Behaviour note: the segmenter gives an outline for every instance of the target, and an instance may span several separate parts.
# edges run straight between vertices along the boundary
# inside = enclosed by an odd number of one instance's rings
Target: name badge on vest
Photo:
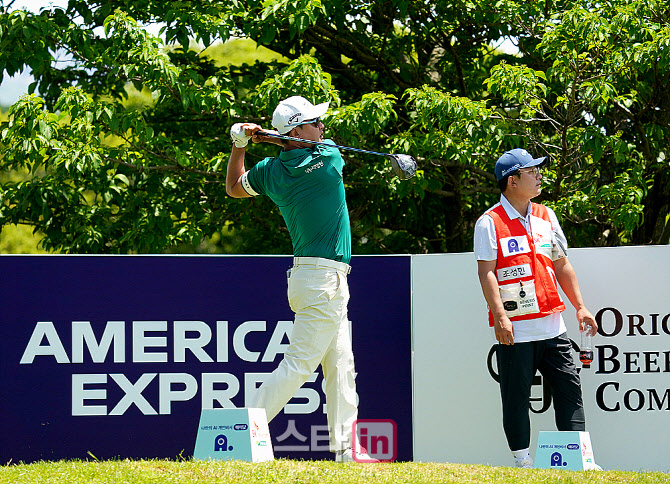
[[[528,241],[526,236],[514,236],[512,237],[501,238],[499,243],[504,257],[508,257],[516,255],[530,252]]]
[[[500,269],[497,270],[497,277],[500,282],[519,278],[531,276],[532,272],[530,264],[523,264],[521,265],[513,266]]]

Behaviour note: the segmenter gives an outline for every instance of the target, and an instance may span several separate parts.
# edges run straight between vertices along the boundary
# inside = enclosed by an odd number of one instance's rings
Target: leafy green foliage
[[[470,250],[473,225],[480,214],[499,199],[492,168],[502,151],[521,146],[552,161],[541,200],[555,209],[573,246],[661,243],[670,242],[670,174],[668,158],[670,119],[670,10],[663,0],[592,2],[501,2],[497,0],[418,2],[406,0],[286,0],[242,1],[70,0],[65,8],[46,7],[38,14],[6,10],[0,2],[0,71],[9,76],[28,68],[36,80],[29,94],[16,103],[0,126],[0,170],[28,170],[26,179],[1,179],[0,225],[26,224],[45,234],[42,248],[64,252],[113,253],[212,250],[241,253],[291,253],[291,244],[278,210],[267,199],[235,200],[225,196],[224,176],[230,145],[227,132],[233,122],[252,121],[268,127],[277,101],[295,94],[332,105],[326,120],[327,135],[339,143],[382,152],[412,154],[420,163],[416,178],[400,183],[383,157],[343,152],[355,253],[414,253]],[[253,41],[275,56],[236,62],[214,57],[216,51],[231,55],[228,46]],[[247,166],[278,152],[275,145],[254,145],[247,152]],[[513,38],[520,52],[513,56],[489,47],[503,38]],[[142,25],[161,22],[165,41],[148,33]],[[146,93],[147,99],[139,103],[132,93]]]

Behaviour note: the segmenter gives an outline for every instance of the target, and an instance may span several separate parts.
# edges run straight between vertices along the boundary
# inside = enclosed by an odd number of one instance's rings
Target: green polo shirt
[[[342,175],[344,161],[338,149],[330,146],[317,145],[311,148],[282,151],[279,156],[266,158],[251,168],[248,174],[248,181],[252,189],[260,195],[267,195],[278,206],[287,226],[293,245],[294,257],[320,257],[346,263],[351,261],[351,230]],[[331,139],[324,142],[331,144]]]

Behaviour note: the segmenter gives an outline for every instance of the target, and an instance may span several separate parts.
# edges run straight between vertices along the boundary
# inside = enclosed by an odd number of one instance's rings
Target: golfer
[[[324,375],[330,447],[339,462],[359,460],[374,461],[366,454],[352,453],[352,427],[357,417],[357,400],[354,363],[347,310],[349,298],[347,276],[350,272],[351,246],[351,232],[342,174],[344,162],[338,148],[256,135],[262,127],[251,123],[239,123],[230,128],[234,144],[227,168],[226,189],[230,196],[240,198],[267,195],[278,207],[286,223],[293,245],[293,266],[288,272],[288,299],[295,318],[289,346],[280,364],[258,390],[254,407],[265,408],[269,422],[274,418],[320,365]],[[328,110],[329,103],[314,105],[302,96],[292,96],[280,102],[273,113],[272,124],[278,134],[314,141],[323,141],[324,126],[320,119]],[[280,156],[265,158],[247,171],[244,163],[246,146],[250,138],[254,142],[267,142],[282,145]]]
[[[580,332],[590,325],[590,334],[595,334],[597,327],[596,321],[583,302],[575,272],[566,255],[567,242],[554,212],[550,208],[530,201],[541,193],[542,176],[540,170],[546,158],[533,158],[525,149],[514,149],[503,154],[495,164],[495,174],[502,193],[500,201],[479,218],[475,226],[474,247],[480,284],[489,309],[489,321],[495,332],[503,418],[503,428],[517,467],[533,467],[533,462],[529,454],[530,436],[529,406],[532,381],[537,370],[551,386],[557,430],[562,431],[585,431],[585,423],[580,380],[572,357],[571,346],[561,312],[566,309],[558,290],[558,283],[576,310]]]

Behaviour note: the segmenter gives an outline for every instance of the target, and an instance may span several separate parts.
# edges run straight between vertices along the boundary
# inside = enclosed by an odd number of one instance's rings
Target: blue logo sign
[[[567,462],[564,462],[561,453],[557,452],[556,452],[552,454],[550,458],[551,466],[567,466]]]
[[[95,448],[97,458],[171,458],[185,449],[183,440],[175,437],[194,431],[203,407],[218,410],[222,402],[231,409],[244,407],[249,395],[244,383],[272,371],[285,349],[280,337],[292,325],[293,315],[286,301],[286,268],[292,264],[292,256],[175,257],[159,255],[85,258],[77,255],[25,257],[1,254],[0,268],[14,277],[0,279],[0,374],[3,382],[12,381],[11,391],[3,393],[0,406],[3,415],[21,415],[21,426],[9,418],[0,419],[0,462],[87,458],[86,449]],[[349,282],[351,293],[367,294],[350,302],[349,313],[355,315],[358,330],[353,337],[355,347],[376,348],[356,355],[358,393],[369,414],[393,418],[398,424],[398,459],[413,460],[411,344],[411,257],[356,256],[356,277]],[[272,435],[282,436],[294,418],[301,440],[286,440],[277,455],[294,459],[333,459],[326,444],[310,432],[325,421],[321,374],[304,389],[310,398],[294,402],[294,413],[282,412],[273,422]],[[225,458],[247,452],[244,436],[253,426],[243,418],[235,417],[224,424],[215,419],[200,425],[199,456]],[[228,290],[230,281],[216,277],[223,272],[240,272],[245,275],[229,287],[244,288],[242,298]],[[84,289],[96,287],[117,291],[118,298],[94,299]],[[390,410],[386,393],[378,391],[377,379],[387,380],[388,391],[399,396]],[[20,296],[27,284],[42,296],[38,302]],[[177,396],[177,388],[168,388],[171,382],[194,390],[193,396]],[[267,298],[261,308],[253,307],[256,290],[262,290]],[[88,400],[89,387],[102,381],[97,400]],[[212,375],[211,360],[225,364],[225,372]],[[154,414],[164,413],[170,425],[156,425]],[[137,314],[157,314],[156,321],[141,321]],[[385,332],[372,330],[377,320],[385,320]],[[108,438],[100,439],[101,429],[117,428]],[[183,308],[197,304],[197,314],[186,315]],[[207,403],[203,399],[205,384],[220,390],[208,391]],[[222,433],[228,438],[219,445],[212,441]],[[182,345],[186,348],[185,365],[180,365]],[[76,441],[64,442],[62,435],[76,435]],[[380,285],[384,290],[368,292],[371,284]],[[72,329],[82,336],[72,345]],[[226,399],[217,400],[216,391],[226,392]],[[235,430],[235,424],[249,424],[246,430]],[[179,330],[179,344],[174,344],[173,331]],[[268,448],[274,443],[281,447],[281,441],[267,439]],[[53,291],[54,280],[64,281]],[[48,388],[34,382],[49,381]],[[194,449],[192,441],[183,455]],[[50,421],[49,430],[39,424]],[[170,377],[176,365],[181,370]],[[63,280],[64,270],[71,276]],[[133,435],[152,435],[145,439]]]
[[[248,425],[246,424],[235,424],[233,428],[237,431],[244,431],[248,429]]]
[[[515,239],[510,239],[508,242],[508,251],[511,253],[515,252],[519,252],[520,250],[518,243]]]
[[[233,446],[228,446],[228,441],[226,436],[222,434],[219,434],[215,439],[214,447],[214,451],[231,451],[233,450]]]
[[[572,443],[574,444],[569,444],[567,445],[567,449],[572,450],[576,450],[580,448],[580,445],[578,444]]]

